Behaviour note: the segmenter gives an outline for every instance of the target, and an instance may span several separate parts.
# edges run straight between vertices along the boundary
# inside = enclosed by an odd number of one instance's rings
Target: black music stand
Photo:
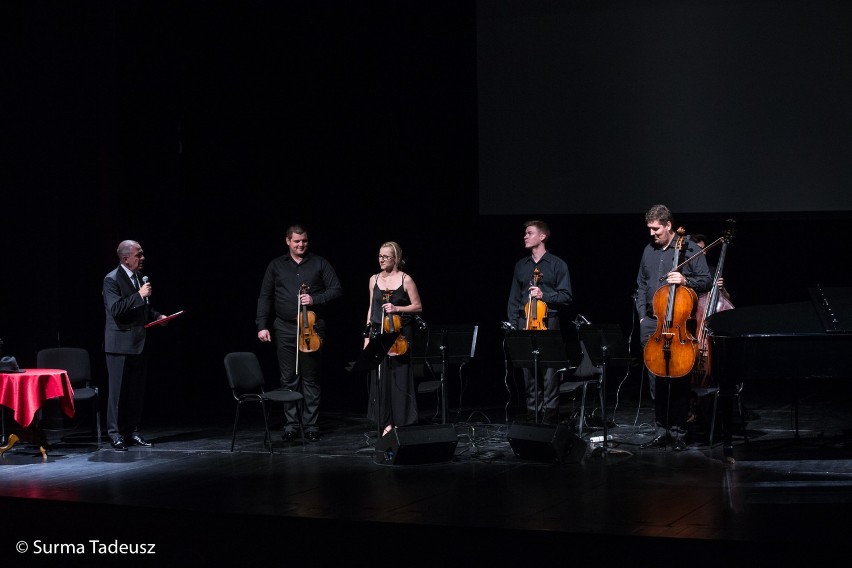
[[[505,344],[510,359],[515,368],[533,369],[535,408],[535,423],[539,424],[539,396],[538,387],[539,365],[543,364],[547,367],[554,367],[565,366],[569,360],[566,341],[561,331],[557,330],[519,330],[508,332],[505,338]],[[577,342],[575,360],[579,360],[580,347]]]
[[[628,363],[632,360],[620,328],[619,324],[589,324],[578,328],[579,339],[585,344],[588,354],[593,364],[601,369],[600,382],[601,398],[604,405],[602,409],[603,427],[603,440],[602,445],[594,449],[590,455],[633,455],[628,451],[609,448],[608,421],[606,413],[606,374],[607,364],[613,362],[621,362]]]
[[[378,368],[400,334],[398,331],[394,333],[383,333],[372,337],[355,362],[348,370],[353,373],[360,372],[369,372]],[[384,381],[380,370],[376,386],[376,401],[375,406],[377,433],[377,440],[381,439],[382,431],[381,419],[382,413]]]
[[[447,409],[446,376],[448,363],[459,363],[464,364],[474,357],[478,333],[478,325],[433,325],[428,327],[425,344],[422,348],[422,356],[427,365],[440,363],[440,392],[442,424],[447,424]]]

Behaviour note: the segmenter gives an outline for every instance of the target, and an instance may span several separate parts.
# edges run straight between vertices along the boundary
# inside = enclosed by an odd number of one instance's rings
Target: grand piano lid
[[[709,334],[714,337],[775,337],[808,336],[832,334],[852,334],[852,287],[832,288],[818,287],[809,289],[811,301],[791,303],[739,307],[719,312],[707,318],[706,322]]]

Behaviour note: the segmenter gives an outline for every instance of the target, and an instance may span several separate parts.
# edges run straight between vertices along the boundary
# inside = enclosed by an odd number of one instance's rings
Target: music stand
[[[383,333],[372,337],[355,362],[348,370],[352,373],[359,372],[369,372],[378,368],[400,334],[398,331],[393,333]],[[382,411],[384,382],[379,369],[378,374],[376,388],[376,401],[375,408],[377,432],[377,440],[381,439],[382,429],[381,423]]]
[[[631,359],[628,349],[620,328],[618,324],[590,324],[578,329],[579,338],[586,345],[588,354],[592,362],[601,369],[600,380],[601,397],[604,405],[602,409],[603,425],[603,441],[602,446],[596,448],[591,452],[593,456],[602,454],[607,455],[615,454],[622,455],[633,455],[628,451],[609,448],[608,433],[608,419],[606,415],[606,370],[608,362],[615,361],[629,363]]]
[[[423,355],[426,364],[436,363],[440,362],[441,366],[440,379],[440,391],[442,424],[447,424],[447,411],[446,380],[447,364],[453,362],[466,363],[475,356],[475,352],[478,333],[478,325],[431,325],[428,329]]]
[[[535,423],[539,424],[539,394],[538,389],[539,365],[543,363],[546,367],[563,366],[569,361],[566,341],[560,330],[519,330],[508,332],[505,339],[506,349],[514,367],[532,369],[533,373],[535,408]],[[579,343],[575,350],[580,353]]]

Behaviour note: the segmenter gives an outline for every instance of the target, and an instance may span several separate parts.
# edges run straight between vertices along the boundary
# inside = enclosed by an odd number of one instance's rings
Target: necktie
[[[132,278],[133,283],[136,289],[139,290],[140,288],[140,286],[137,274],[135,273],[133,273]]]

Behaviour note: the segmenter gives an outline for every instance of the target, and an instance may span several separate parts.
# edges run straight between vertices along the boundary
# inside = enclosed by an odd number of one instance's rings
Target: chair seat
[[[562,394],[566,394],[574,391],[582,387],[588,381],[579,381],[573,382],[564,382],[559,385],[559,392]]]
[[[268,391],[263,394],[264,398],[268,400],[282,402],[294,402],[303,400],[304,396],[299,392],[286,389],[281,388]]]
[[[718,391],[718,387],[699,387],[691,389],[694,394],[699,397],[702,398],[709,395],[715,395]]]
[[[441,386],[441,381],[437,380],[433,381],[425,381],[417,384],[417,393],[428,393],[435,392],[439,390]]]
[[[74,393],[73,397],[75,401],[81,400],[80,401],[93,399],[98,396],[98,392],[96,389],[89,387],[81,387],[79,388],[74,388]]]

